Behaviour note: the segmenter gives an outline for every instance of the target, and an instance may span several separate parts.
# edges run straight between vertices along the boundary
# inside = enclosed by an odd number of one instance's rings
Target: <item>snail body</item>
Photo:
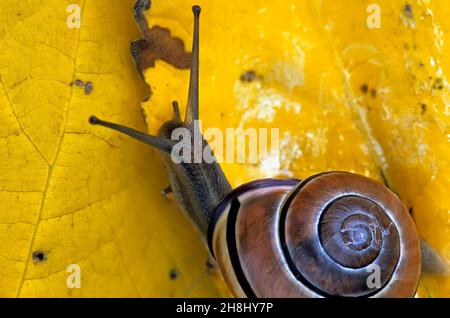
[[[101,120],[93,116],[89,119],[90,123],[105,126],[126,134],[159,150],[168,172],[172,191],[179,206],[190,218],[208,243],[211,253],[215,258],[229,287],[236,296],[246,297],[321,297],[338,296],[361,297],[413,297],[416,291],[420,274],[420,257],[419,240],[412,220],[398,197],[378,182],[362,176],[346,172],[329,172],[316,175],[302,181],[294,179],[268,179],[256,180],[232,190],[218,162],[175,162],[171,155],[176,143],[171,138],[174,131],[179,128],[186,128],[195,135],[200,133],[194,122],[199,119],[198,90],[199,60],[199,22],[200,8],[194,5],[194,36],[188,100],[185,119],[181,120],[177,102],[173,102],[174,117],[162,125],[157,136],[148,135],[121,125]],[[149,7],[149,1],[141,0],[135,5],[136,14]],[[202,149],[209,149],[207,142],[201,137]],[[370,281],[372,273],[375,279]]]

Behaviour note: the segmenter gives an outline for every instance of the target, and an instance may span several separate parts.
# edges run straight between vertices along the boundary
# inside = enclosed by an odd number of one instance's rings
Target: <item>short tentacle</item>
[[[173,120],[180,121],[181,121],[181,117],[178,103],[177,101],[173,101],[172,103],[173,111]]]

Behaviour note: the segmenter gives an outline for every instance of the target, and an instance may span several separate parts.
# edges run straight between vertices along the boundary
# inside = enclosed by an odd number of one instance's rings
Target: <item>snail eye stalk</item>
[[[192,49],[192,56],[189,89],[187,106],[185,120],[185,125],[190,128],[192,128],[194,124],[194,121],[199,119],[199,18],[201,10],[199,6],[192,6],[192,10],[194,14],[194,31]]]
[[[192,56],[189,89],[186,113],[184,125],[192,131],[195,127],[194,122],[199,119],[199,37],[199,19],[201,8],[196,4],[192,9],[194,16],[194,32],[192,50]],[[115,130],[154,147],[166,153],[170,153],[175,142],[164,138],[143,133],[126,126],[102,120],[94,116],[90,116],[89,121],[92,125],[100,125]],[[175,100],[172,104],[174,115],[173,120],[179,120],[181,118],[178,104]],[[137,6],[134,11],[139,12],[140,6]]]
[[[89,119],[89,123],[93,125],[97,125],[104,126],[127,135],[135,139],[158,149],[166,153],[170,153],[174,144],[171,140],[169,140],[159,137],[143,133],[136,130],[132,128],[118,124],[102,120],[92,115]]]

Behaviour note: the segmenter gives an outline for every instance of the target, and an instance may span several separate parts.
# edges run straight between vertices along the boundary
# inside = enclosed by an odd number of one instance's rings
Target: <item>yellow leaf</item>
[[[0,5],[0,208],[0,296],[42,297],[143,296],[228,296],[219,278],[211,276],[206,270],[207,251],[191,224],[161,192],[169,183],[158,152],[111,131],[89,126],[87,118],[92,114],[142,130],[146,128],[139,106],[147,89],[135,69],[129,51],[130,42],[140,38],[131,13],[134,0],[73,0],[81,9],[81,29],[67,28],[67,2],[30,0]],[[261,158],[258,164],[222,164],[232,186],[260,177],[289,177],[304,178],[318,172],[330,170],[352,171],[389,183],[411,210],[421,236],[446,259],[450,259],[448,193],[450,182],[448,84],[444,76],[450,66],[449,47],[442,38],[450,31],[449,13],[445,1],[411,1],[412,12],[403,1],[377,1],[381,8],[381,29],[368,29],[366,23],[368,1],[261,1],[154,0],[147,15],[151,27],[169,31],[171,37],[181,39],[186,53],[190,51],[193,23],[191,5],[202,5],[200,40],[200,114],[204,128],[279,127],[281,140],[280,163],[271,154]],[[189,73],[184,63],[176,66],[160,58],[143,72],[151,91],[150,99],[141,105],[149,131],[154,133],[171,114],[170,102],[177,99],[184,110]],[[420,290],[422,296],[450,296],[450,278],[425,276]],[[81,270],[81,289],[67,287],[68,267],[77,263]],[[94,86],[90,94],[74,82],[79,79]]]
[[[368,29],[367,22],[369,1],[303,1],[293,4],[288,1],[229,1],[225,3],[186,0],[177,2],[153,1],[149,16],[150,26],[170,29],[172,37],[178,37],[190,46],[192,25],[191,6],[196,3],[202,5],[200,52],[200,112],[204,127],[218,127],[223,131],[228,127],[280,127],[281,145],[281,163],[276,165],[270,156],[260,158],[259,164],[226,164],[222,165],[233,186],[256,178],[289,176],[303,178],[321,171],[334,170],[349,170],[386,182],[401,198],[413,215],[421,237],[440,253],[447,261],[450,257],[450,234],[448,190],[450,186],[449,109],[449,87],[444,75],[450,66],[449,47],[442,39],[450,30],[446,1],[425,2],[415,1],[409,6],[403,1],[376,1],[381,9],[381,29]],[[160,124],[171,116],[170,100],[177,100],[184,106],[187,100],[188,70],[180,70],[159,59],[154,67],[146,69],[145,76],[153,95],[143,106],[150,132],[155,133]],[[420,290],[422,296],[450,296],[450,278],[424,274]],[[249,73],[253,81],[244,80]]]
[[[383,169],[386,173],[390,185],[408,207],[416,223],[419,234],[426,242],[436,249],[447,262],[450,258],[450,201],[448,195],[450,187],[450,104],[449,85],[445,76],[450,71],[449,44],[443,40],[450,30],[448,1],[412,1],[407,5],[404,1],[377,1],[382,13],[381,29],[368,30],[365,24],[366,15],[354,12],[365,12],[368,2],[354,2],[350,10],[338,10],[349,3],[343,0],[319,6],[318,11],[323,23],[334,26],[329,29],[328,35],[341,65],[345,70],[349,88],[355,101],[354,108],[359,113],[371,135],[380,147]],[[420,296],[450,297],[450,277],[424,275],[420,287]]]
[[[145,296],[219,296],[218,291],[206,270],[207,252],[191,225],[161,193],[168,181],[157,154],[147,147],[110,131],[92,128],[86,119],[93,113],[145,130],[139,104],[145,93],[145,85],[136,70],[129,52],[130,42],[138,38],[139,34],[132,17],[133,0],[72,1],[81,7],[81,28],[68,28],[66,21],[70,14],[67,10],[68,3],[60,0],[7,2],[0,5],[0,208],[0,296],[40,297]],[[81,272],[81,288],[70,289],[66,284],[69,264],[79,264]],[[93,89],[90,94],[74,83],[77,79],[92,83]]]

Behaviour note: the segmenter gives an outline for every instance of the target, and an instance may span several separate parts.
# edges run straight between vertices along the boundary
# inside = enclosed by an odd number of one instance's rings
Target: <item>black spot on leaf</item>
[[[87,83],[86,81],[85,90],[85,94],[88,95],[92,93],[93,89],[93,83],[89,81]]]
[[[250,70],[241,74],[240,79],[243,82],[250,82],[254,81],[257,77],[256,73],[254,71]]]
[[[32,257],[33,261],[37,263],[45,262],[47,259],[47,254],[45,252],[38,250],[40,251],[37,251],[33,252]]]
[[[75,85],[78,87],[82,87],[84,86],[84,82],[82,80],[78,79],[75,80]]]
[[[177,270],[176,269],[172,269],[169,273],[169,278],[172,280],[176,280],[178,278],[179,274]]]

